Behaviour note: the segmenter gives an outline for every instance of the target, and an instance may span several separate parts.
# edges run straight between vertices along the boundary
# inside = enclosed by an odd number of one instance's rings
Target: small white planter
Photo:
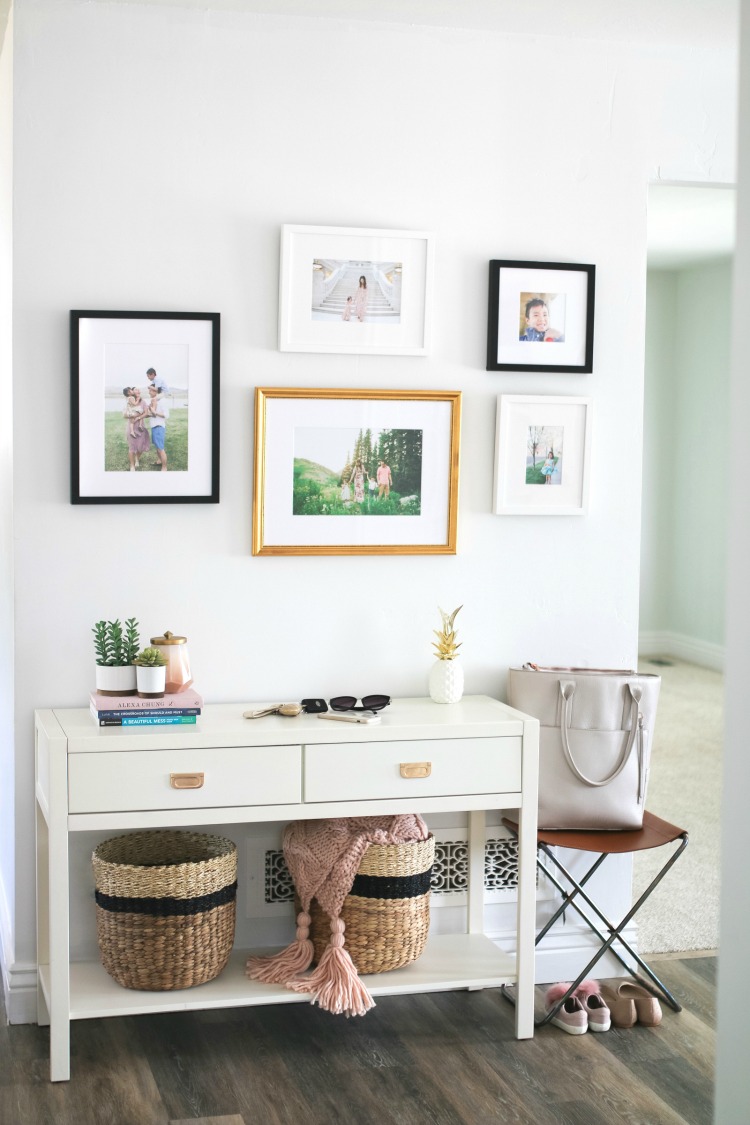
[[[96,691],[101,694],[108,695],[136,695],[136,669],[134,665],[118,666],[102,666],[96,665]]]
[[[137,684],[137,695],[142,698],[161,698],[165,695],[166,673],[166,666],[156,667],[148,667],[136,666]]]
[[[436,660],[430,671],[429,678],[429,691],[431,699],[436,703],[445,704],[457,703],[462,698],[464,686],[464,674],[462,665],[455,660]]]

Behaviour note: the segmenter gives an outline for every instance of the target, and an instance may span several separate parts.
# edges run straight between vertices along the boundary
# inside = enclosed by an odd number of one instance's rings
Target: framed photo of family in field
[[[283,351],[426,355],[429,345],[433,272],[433,236],[428,232],[373,229],[283,225],[281,238],[279,317],[279,349]]]
[[[279,388],[255,388],[255,474],[252,555],[321,555],[456,554],[461,393],[452,391],[356,390]]]
[[[496,514],[549,515],[585,515],[588,509],[592,408],[591,399],[582,397],[499,395],[497,412],[494,510]]]
[[[595,265],[494,260],[489,262],[489,289],[487,371],[514,371],[521,370],[557,373],[592,373],[593,367]]]
[[[72,311],[71,317],[71,503],[219,503],[219,313]]]

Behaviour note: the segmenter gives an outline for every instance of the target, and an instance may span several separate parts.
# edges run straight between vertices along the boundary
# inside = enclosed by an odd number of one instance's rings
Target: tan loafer
[[[645,988],[638,984],[623,980],[616,989],[617,996],[622,999],[629,999],[634,1003],[638,1022],[645,1026],[658,1026],[662,1020],[662,1010],[659,1001]]]
[[[605,985],[601,985],[601,994],[610,1011],[611,1023],[613,1027],[623,1029],[632,1028],[637,1021],[636,1003],[632,998],[624,998],[619,995],[619,990],[615,990]]]

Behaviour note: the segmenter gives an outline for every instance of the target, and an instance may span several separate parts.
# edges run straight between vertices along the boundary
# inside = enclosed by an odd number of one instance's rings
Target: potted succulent
[[[133,663],[139,647],[138,623],[135,618],[130,618],[122,625],[119,619],[112,621],[101,620],[95,623],[93,629],[96,660],[96,689],[101,695],[134,695],[136,691],[136,675]]]
[[[456,661],[460,644],[456,640],[457,632],[454,628],[455,618],[462,607],[460,606],[449,615],[439,608],[442,620],[442,630],[432,630],[438,638],[438,642],[432,642],[436,652],[437,659],[430,671],[429,680],[429,693],[434,702],[446,704],[458,702],[462,698],[464,683],[463,668]]]
[[[165,695],[166,672],[167,660],[158,648],[151,646],[142,650],[135,658],[134,663],[136,668],[137,690],[138,696],[142,698],[161,698]]]

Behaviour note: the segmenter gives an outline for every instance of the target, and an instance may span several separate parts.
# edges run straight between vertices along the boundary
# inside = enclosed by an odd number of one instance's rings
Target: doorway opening
[[[643,481],[639,651],[643,656],[674,657],[717,670],[723,669],[726,548],[728,533],[728,452],[731,286],[735,231],[735,188],[657,184],[649,189]]]

